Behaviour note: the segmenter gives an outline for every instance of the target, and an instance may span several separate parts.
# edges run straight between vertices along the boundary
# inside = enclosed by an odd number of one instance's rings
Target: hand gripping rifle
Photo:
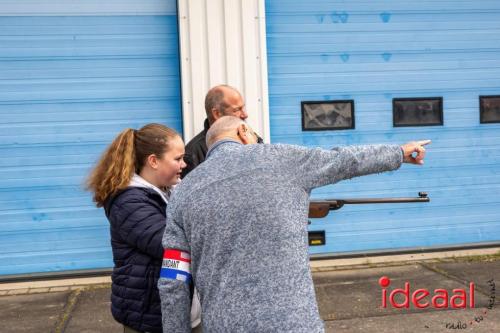
[[[400,203],[423,202],[429,202],[430,199],[425,192],[419,192],[418,197],[386,198],[378,198],[338,199],[315,201],[311,201],[309,207],[309,218],[322,218],[327,216],[331,210],[337,210],[341,208],[346,204],[369,204],[392,203]]]

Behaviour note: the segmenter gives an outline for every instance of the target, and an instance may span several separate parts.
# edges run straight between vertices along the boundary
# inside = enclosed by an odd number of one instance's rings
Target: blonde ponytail
[[[98,207],[103,206],[104,202],[109,196],[114,194],[118,191],[127,187],[134,173],[135,167],[134,129],[126,129],[119,134],[103,154],[99,161],[87,180],[87,189],[94,193],[93,199]]]

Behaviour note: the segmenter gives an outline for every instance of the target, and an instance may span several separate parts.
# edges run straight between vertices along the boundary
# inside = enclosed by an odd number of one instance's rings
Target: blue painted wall
[[[137,128],[149,122],[160,122],[182,132],[181,114],[177,16],[175,10],[167,15],[155,16],[0,17],[0,158],[0,275],[108,267],[112,266],[108,224],[102,209],[96,209],[92,203],[90,194],[83,191],[83,182],[104,149],[121,130],[128,127]]]
[[[327,245],[311,248],[311,253],[328,253],[435,246],[500,241],[500,124],[480,124],[478,95],[500,95],[500,1],[325,1],[274,0],[266,2],[267,37],[271,134],[272,141],[328,148],[337,145],[381,143],[401,143],[417,139],[432,139],[425,167],[405,165],[395,172],[355,179],[313,191],[313,198],[381,197],[416,196],[418,191],[428,191],[432,201],[428,204],[347,206],[324,219],[314,221],[310,230],[326,230]],[[300,101],[354,99],[356,128],[352,130],[301,132]],[[436,127],[414,127],[394,128],[392,124],[392,97],[437,97],[444,98],[444,125]]]

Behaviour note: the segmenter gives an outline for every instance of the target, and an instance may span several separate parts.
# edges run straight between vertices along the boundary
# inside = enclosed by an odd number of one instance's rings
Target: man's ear
[[[243,123],[239,125],[237,129],[238,135],[239,138],[242,143],[246,145],[247,144],[251,143],[250,142],[248,138],[249,130],[246,124]]]
[[[156,169],[158,168],[158,159],[156,155],[154,154],[152,154],[147,157],[146,162],[151,168]]]
[[[214,122],[223,116],[219,109],[216,108],[212,108],[211,111],[212,117],[214,121]]]

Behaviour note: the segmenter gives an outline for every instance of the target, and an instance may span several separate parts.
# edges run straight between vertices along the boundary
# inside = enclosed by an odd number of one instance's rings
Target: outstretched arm
[[[286,152],[280,151],[284,168],[288,173],[288,177],[308,191],[315,188],[338,182],[342,180],[370,174],[394,170],[400,167],[403,162],[419,164],[422,164],[425,153],[424,145],[431,142],[427,140],[409,143],[402,146],[394,145],[375,145],[353,146],[337,147],[331,150],[316,148],[312,149],[298,146],[288,146]]]

